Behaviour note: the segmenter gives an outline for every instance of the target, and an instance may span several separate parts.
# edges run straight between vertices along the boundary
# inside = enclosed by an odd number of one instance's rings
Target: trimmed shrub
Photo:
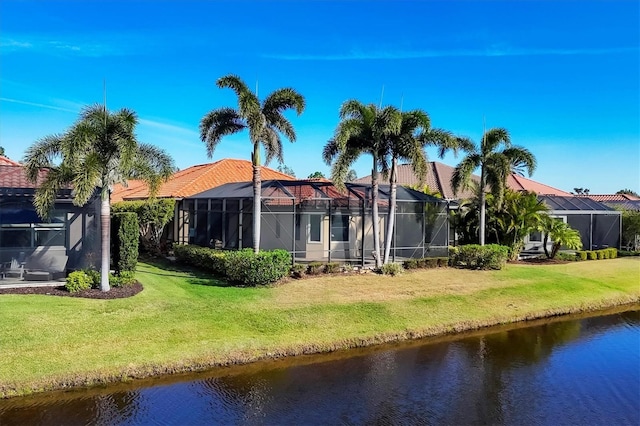
[[[417,264],[417,268],[426,268],[427,266],[427,258],[419,258],[417,259],[416,260]]]
[[[587,259],[587,251],[577,251],[576,254],[576,259],[582,261],[586,261]]]
[[[69,292],[73,293],[84,290],[91,289],[93,280],[92,278],[83,271],[73,271],[67,276],[65,286]]]
[[[560,252],[559,254],[558,252],[555,258],[559,260],[566,261],[575,261],[579,260],[576,254],[572,254]]]
[[[89,276],[91,280],[91,287],[94,288],[100,288],[101,280],[101,272],[94,269],[88,268],[83,270],[87,276]]]
[[[598,258],[597,253],[594,251],[586,251],[587,255],[587,259],[590,260],[597,260]]]
[[[633,251],[619,250],[621,251],[617,251],[617,256],[619,257],[623,257],[640,256],[640,251]]]
[[[404,271],[402,266],[398,263],[389,263],[382,265],[382,266],[379,270],[379,272],[385,275],[388,275],[395,276],[400,274]]]
[[[444,267],[448,266],[449,262],[449,258],[447,257],[438,257],[437,260],[437,266],[440,267]]]
[[[174,254],[179,262],[193,266],[210,271],[217,275],[224,276],[226,275],[226,269],[225,260],[226,254],[230,252],[192,245],[174,245]]]
[[[294,264],[291,268],[291,275],[296,278],[301,278],[304,276],[307,269],[307,266],[303,264]]]
[[[325,265],[325,270],[324,272],[328,274],[340,272],[341,270],[341,266],[339,263],[335,262],[330,262]]]
[[[403,262],[403,266],[405,270],[417,269],[418,265],[417,259],[415,259],[411,258],[413,259],[408,259]]]
[[[344,263],[341,268],[342,272],[346,273],[350,273],[354,271],[354,266],[349,263]]]
[[[112,215],[111,228],[112,237],[111,244],[113,264],[117,274],[123,271],[135,271],[138,258],[138,250],[139,232],[137,215],[134,213],[126,213],[117,213]]]
[[[281,249],[266,251],[261,251],[256,255],[251,248],[235,251],[228,251],[225,257],[226,271],[226,276],[230,281],[252,286],[269,284],[277,281],[287,276],[291,268],[291,256],[289,252]]]
[[[307,273],[310,275],[318,275],[325,271],[325,264],[321,262],[316,261],[314,262],[310,262],[308,265]]]
[[[597,258],[597,260],[601,260],[605,258],[605,256],[604,258],[605,252],[602,250],[597,250],[595,251]]]
[[[609,257],[610,259],[614,259],[618,257],[618,252],[617,248],[609,248]]]
[[[112,287],[122,287],[136,283],[135,274],[133,271],[123,271],[118,275],[110,274],[109,278],[109,282]]]
[[[450,250],[451,253],[456,253],[451,257],[453,266],[475,269],[502,269],[509,257],[509,247],[495,244],[491,244],[483,246],[473,244],[456,247],[457,250]]]
[[[428,268],[437,268],[438,264],[438,260],[435,258],[425,258],[425,267]]]

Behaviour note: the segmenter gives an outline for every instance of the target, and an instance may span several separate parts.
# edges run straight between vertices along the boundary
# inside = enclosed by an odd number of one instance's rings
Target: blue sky
[[[403,110],[421,108],[429,113],[433,125],[479,141],[483,127],[507,127],[514,143],[530,148],[540,163],[532,179],[569,191],[576,187],[590,188],[591,193],[611,193],[626,187],[640,193],[640,7],[637,1],[556,0],[552,1],[209,1],[4,1],[0,2],[0,142],[9,157],[20,160],[29,145],[43,136],[62,132],[75,121],[82,106],[102,102],[106,80],[108,109],[131,108],[139,115],[138,139],[165,148],[180,168],[228,157],[249,159],[251,148],[246,133],[224,139],[210,160],[199,137],[198,123],[209,109],[236,105],[233,92],[216,88],[216,79],[231,72],[240,76],[262,96],[277,88],[291,86],[306,96],[307,108],[301,116],[289,115],[299,135],[296,144],[284,143],[285,163],[301,178],[317,170],[329,175],[329,169],[321,160],[322,147],[334,132],[341,103],[348,99],[402,106]],[[370,173],[370,159],[365,157],[354,165],[359,177]],[[442,162],[455,166],[458,160],[449,154]],[[427,151],[432,160],[438,160],[434,150]]]

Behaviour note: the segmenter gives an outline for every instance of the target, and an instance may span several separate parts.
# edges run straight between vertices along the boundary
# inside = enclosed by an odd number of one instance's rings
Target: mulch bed
[[[522,259],[515,262],[513,263],[518,263],[537,264],[541,265],[550,264],[566,264],[570,262],[568,261],[556,259],[540,258],[530,258],[528,259]]]
[[[109,292],[104,292],[99,289],[92,289],[71,293],[63,286],[53,287],[25,287],[5,289],[0,289],[0,295],[5,294],[31,294],[48,295],[70,297],[77,297],[95,299],[114,299],[130,297],[136,295],[144,289],[141,283],[137,282],[130,285],[119,287],[112,287]]]

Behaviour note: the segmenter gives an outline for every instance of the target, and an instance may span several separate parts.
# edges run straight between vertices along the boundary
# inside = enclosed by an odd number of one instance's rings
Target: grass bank
[[[503,271],[469,271],[444,268],[409,273],[393,278],[386,276],[328,276],[296,281],[266,288],[236,288],[198,273],[140,263],[137,277],[145,286],[144,291],[129,299],[96,300],[43,296],[1,295],[0,301],[0,395],[5,397],[52,389],[124,380],[168,373],[199,370],[218,365],[249,362],[271,357],[329,351],[390,341],[449,333],[492,325],[562,314],[593,310],[629,303],[640,303],[640,258],[622,258],[609,260],[551,265],[508,265]]]

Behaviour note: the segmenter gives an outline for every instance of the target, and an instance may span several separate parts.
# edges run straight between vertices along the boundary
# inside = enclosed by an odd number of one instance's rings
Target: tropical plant
[[[144,249],[148,252],[155,254],[161,254],[161,237],[165,227],[171,220],[174,216],[175,204],[175,199],[155,199],[124,201],[115,203],[111,206],[112,212],[135,212],[138,218],[140,240]]]
[[[498,206],[501,206],[507,179],[510,173],[516,173],[522,175],[525,169],[530,176],[536,166],[536,160],[531,152],[525,148],[512,145],[508,131],[503,128],[494,128],[485,132],[479,146],[469,143],[462,147],[467,154],[455,168],[451,181],[452,187],[455,194],[459,190],[469,188],[471,184],[471,175],[477,168],[481,169],[479,188],[480,208],[479,239],[480,245],[485,245],[486,219],[486,190],[489,186]]]
[[[374,104],[365,105],[356,100],[348,100],[340,107],[340,121],[335,131],[334,136],[325,146],[323,152],[323,158],[328,165],[332,164],[331,177],[336,187],[343,188],[350,166],[363,154],[370,154],[372,158],[372,174],[371,203],[372,207],[374,255],[376,268],[381,266],[380,238],[378,205],[379,189],[378,174],[383,162],[387,141],[391,136],[399,131],[402,121],[400,112],[394,107],[379,108]]]
[[[422,185],[427,172],[427,158],[424,148],[428,145],[433,145],[439,147],[439,157],[443,158],[447,150],[452,149],[457,153],[460,143],[464,143],[462,139],[453,137],[451,133],[441,129],[431,129],[429,115],[420,109],[401,113],[401,125],[399,131],[387,139],[386,151],[383,157],[382,168],[383,177],[388,178],[390,184],[389,205],[383,264],[388,263],[393,233],[397,201],[397,168],[398,160],[404,160],[410,166]]]
[[[640,197],[640,195],[636,192],[630,189],[626,188],[616,192],[616,194],[626,195],[630,195],[636,197]],[[2,154],[0,154],[0,155],[4,155]]]
[[[355,170],[354,169],[350,169],[346,176],[346,181],[349,182],[355,181],[357,178],[357,174]]]
[[[283,162],[281,134],[294,143],[297,138],[292,124],[282,113],[288,109],[294,109],[299,116],[304,110],[305,104],[304,97],[292,88],[280,88],[270,94],[261,102],[256,94],[252,93],[244,82],[237,75],[227,75],[218,79],[216,84],[220,88],[231,88],[237,96],[238,105],[237,109],[226,107],[212,110],[203,117],[200,123],[200,135],[207,148],[207,155],[211,158],[218,144],[224,136],[248,130],[250,141],[253,146],[252,158],[253,172],[253,238],[254,252],[258,253],[260,245],[261,199],[261,168],[260,151],[262,146],[266,153],[266,165],[275,157],[281,163]]]
[[[581,188],[574,188],[574,189],[573,193],[577,195],[588,195],[590,192],[591,191],[587,188],[583,188],[579,187]]]
[[[4,147],[0,146],[0,156],[4,156],[5,155],[5,151]]]
[[[314,173],[309,174],[308,179],[314,179],[321,178],[325,178],[325,177],[323,173],[319,171],[312,172]]]
[[[630,250],[637,250],[640,246],[640,211],[628,210],[624,210],[622,213],[622,244]]]
[[[497,243],[508,246],[510,249],[511,260],[516,259],[524,246],[524,238],[532,232],[540,228],[543,221],[546,216],[547,208],[537,197],[535,193],[527,192],[518,192],[508,189],[505,192],[503,202],[499,209],[497,205],[492,206],[492,228],[496,234]]]
[[[573,229],[561,219],[545,215],[543,218],[540,229],[544,233],[543,242],[544,251],[547,258],[554,259],[562,246],[566,247],[573,250],[582,250],[582,243],[580,234],[577,230]],[[551,238],[552,246],[551,253],[548,249],[548,243]]]
[[[282,163],[278,165],[277,170],[278,171],[285,174],[289,175],[293,177],[296,177],[296,175],[293,169],[290,167]]]
[[[98,191],[101,202],[101,288],[104,292],[109,290],[110,248],[110,189],[116,183],[124,183],[129,179],[141,179],[148,184],[151,194],[155,194],[160,184],[172,175],[174,168],[173,161],[164,151],[148,144],[139,143],[135,136],[135,128],[138,122],[136,114],[132,110],[122,109],[116,112],[109,112],[104,105],[94,105],[85,108],[74,125],[63,134],[47,136],[37,141],[27,149],[24,161],[25,168],[28,178],[35,183],[42,169],[47,169],[47,174],[36,190],[34,204],[36,210],[41,217],[46,217],[54,205],[58,191],[70,184],[74,190],[73,204],[80,206],[87,204]]]

